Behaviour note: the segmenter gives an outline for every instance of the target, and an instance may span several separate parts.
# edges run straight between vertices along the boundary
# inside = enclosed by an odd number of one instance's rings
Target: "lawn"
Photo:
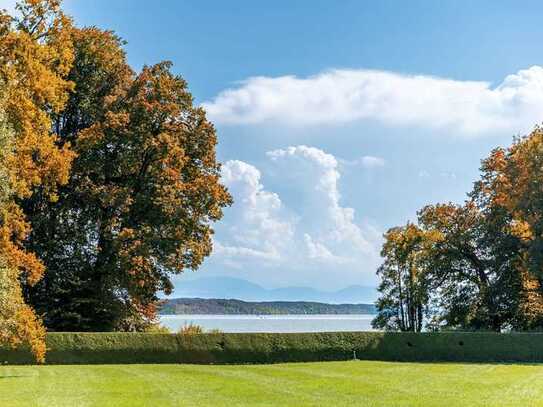
[[[419,363],[402,363],[354,361],[348,362],[302,363],[267,365],[208,366],[200,365],[112,365],[58,366],[0,366],[0,406],[117,406],[269,406],[274,405],[287,406],[523,406],[543,405],[543,365]]]

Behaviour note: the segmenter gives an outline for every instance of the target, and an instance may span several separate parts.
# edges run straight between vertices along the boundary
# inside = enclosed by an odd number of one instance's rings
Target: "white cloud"
[[[354,209],[342,205],[339,188],[340,172],[338,161],[334,156],[314,147],[294,146],[267,152],[271,165],[265,166],[281,185],[289,185],[289,192],[281,195],[274,192],[263,184],[261,172],[253,165],[237,160],[225,162],[222,171],[222,180],[234,197],[234,205],[225,212],[225,217],[216,227],[213,254],[210,261],[227,274],[226,268],[234,269],[236,277],[242,275],[254,281],[285,281],[305,285],[310,281],[317,284],[332,284],[338,287],[374,280],[375,270],[379,260],[380,233],[371,227],[356,222]]]
[[[367,156],[363,156],[357,159],[353,160],[339,160],[341,164],[349,166],[361,166],[367,169],[374,169],[383,167],[387,164],[384,158],[373,156]]]
[[[440,174],[441,177],[444,178],[455,179],[457,178],[456,173],[447,171],[442,171]]]
[[[385,161],[384,159],[380,157],[368,156],[364,156],[360,158],[360,162],[363,167],[368,168],[373,168],[384,167],[385,165]]]
[[[312,241],[324,245],[334,244],[338,250],[343,251],[348,248],[350,252],[362,252],[368,254],[373,252],[372,244],[368,242],[359,226],[355,224],[354,219],[355,212],[353,208],[341,206],[340,201],[341,197],[338,184],[340,177],[338,166],[338,161],[334,156],[316,148],[302,145],[285,149],[280,149],[268,152],[267,155],[273,160],[287,166],[289,173],[296,173],[296,167],[302,165],[306,173],[303,179],[305,184],[311,186],[312,194],[306,199],[312,203],[309,213],[318,220],[319,226],[316,231],[317,237],[311,235]],[[305,223],[303,218],[308,215],[302,214],[302,223]]]
[[[345,263],[349,261],[349,259],[334,255],[323,243],[315,242],[309,234],[305,233],[304,236],[304,241],[309,259],[327,263],[333,263],[338,264]]]
[[[222,181],[229,189],[235,199],[235,204],[229,214],[228,232],[229,246],[215,240],[214,249],[216,254],[230,258],[242,257],[258,259],[268,261],[279,261],[281,257],[281,250],[291,237],[293,233],[293,225],[291,221],[282,217],[282,203],[277,194],[265,190],[260,181],[261,175],[259,170],[255,167],[242,161],[233,160],[225,163],[222,168]]]
[[[204,105],[211,119],[223,124],[256,124],[270,122],[299,126],[346,123],[361,120],[375,120],[391,126],[418,126],[430,128],[444,128],[464,134],[475,134],[496,131],[516,132],[529,130],[541,119],[543,112],[543,67],[534,66],[506,77],[500,85],[493,87],[487,82],[454,80],[421,75],[413,76],[383,71],[361,70],[331,70],[318,75],[304,78],[293,76],[271,77],[253,77],[241,82],[238,87],[224,90]]]

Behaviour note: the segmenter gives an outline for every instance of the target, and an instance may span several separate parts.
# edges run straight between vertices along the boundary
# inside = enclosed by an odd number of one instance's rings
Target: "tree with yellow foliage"
[[[36,187],[40,188],[49,200],[56,200],[58,185],[68,181],[71,162],[74,156],[67,145],[59,148],[57,142],[58,138],[51,130],[50,114],[63,108],[72,85],[66,78],[73,60],[73,54],[70,34],[71,22],[60,10],[59,2],[55,0],[28,0],[16,5],[21,17],[17,19],[0,12],[0,82],[3,88],[1,109],[2,121],[0,176],[2,180],[0,208],[0,273],[2,286],[0,320],[0,339],[13,345],[23,342],[29,344],[38,360],[43,361],[45,350],[43,326],[30,307],[23,302],[20,281],[35,285],[43,276],[44,266],[35,254],[25,249],[24,242],[30,233],[30,226],[19,204],[21,199],[31,197]]]

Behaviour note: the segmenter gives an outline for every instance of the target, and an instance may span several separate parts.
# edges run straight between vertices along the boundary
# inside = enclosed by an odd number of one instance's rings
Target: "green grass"
[[[108,365],[0,366],[0,406],[117,406],[276,406],[463,406],[543,406],[543,365],[499,364],[405,363],[363,361],[260,365]]]

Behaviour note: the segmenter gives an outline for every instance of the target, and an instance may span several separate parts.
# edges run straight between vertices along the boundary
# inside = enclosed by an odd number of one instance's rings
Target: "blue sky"
[[[128,60],[136,69],[165,59],[174,62],[174,70],[186,79],[197,103],[204,105],[219,134],[218,156],[224,164],[224,179],[237,201],[216,229],[215,252],[196,275],[241,277],[268,287],[298,285],[333,290],[354,284],[375,285],[382,232],[415,217],[416,211],[426,204],[447,201],[461,202],[477,177],[480,160],[495,146],[509,144],[513,136],[528,131],[543,118],[543,70],[541,2],[485,1],[382,1],[378,2],[334,1],[182,1],[66,0],[65,7],[78,24],[113,29],[127,41]]]

